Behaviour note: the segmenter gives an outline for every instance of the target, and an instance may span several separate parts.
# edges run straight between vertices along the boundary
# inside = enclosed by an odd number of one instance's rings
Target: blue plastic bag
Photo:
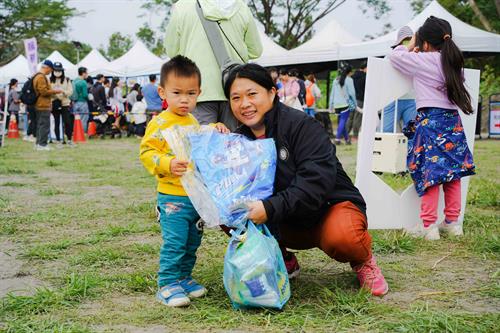
[[[288,275],[281,251],[277,242],[264,224],[256,226],[248,220],[246,232],[243,228],[232,232],[232,236],[228,245],[224,260],[224,270],[223,279],[225,288],[235,308],[260,307],[282,309],[291,296]]]
[[[240,227],[246,220],[247,209],[246,204],[247,202],[265,199],[272,195],[276,166],[276,151],[274,139],[250,140],[239,134],[222,134],[212,131],[212,132],[194,133],[188,134],[191,150],[191,157],[201,178],[218,210],[221,223],[229,226]]]

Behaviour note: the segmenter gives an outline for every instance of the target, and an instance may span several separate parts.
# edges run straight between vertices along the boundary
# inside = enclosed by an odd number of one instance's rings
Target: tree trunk
[[[490,23],[486,17],[483,14],[477,5],[476,1],[474,0],[468,0],[468,3],[474,12],[478,17],[481,23],[487,31],[492,32],[493,30]],[[497,11],[498,9],[499,3],[498,5],[499,0],[495,0],[495,2],[497,6]]]
[[[495,0],[495,4],[498,16],[500,17],[500,0]]]

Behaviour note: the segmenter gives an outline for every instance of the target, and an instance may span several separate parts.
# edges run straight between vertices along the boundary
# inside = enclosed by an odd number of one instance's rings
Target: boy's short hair
[[[143,97],[143,95],[139,94],[136,96],[136,101],[142,101]]]
[[[201,74],[199,69],[195,63],[190,59],[186,57],[181,55],[177,55],[162,65],[160,76],[160,85],[164,86],[166,82],[168,74],[173,73],[177,76],[184,77],[188,77],[197,76],[199,83],[199,88],[201,85]]]

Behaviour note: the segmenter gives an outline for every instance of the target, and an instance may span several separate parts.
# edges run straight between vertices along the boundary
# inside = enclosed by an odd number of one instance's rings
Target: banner
[[[492,136],[496,136],[500,135],[500,101],[492,101],[490,96],[489,107],[489,135]],[[496,95],[496,97],[500,97],[500,95]]]
[[[24,41],[26,56],[29,65],[30,71],[32,75],[36,73],[37,71],[38,60],[37,43],[36,38],[25,39]]]

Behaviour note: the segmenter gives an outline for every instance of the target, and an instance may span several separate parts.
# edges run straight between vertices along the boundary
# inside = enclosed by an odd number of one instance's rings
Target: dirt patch
[[[94,326],[93,328],[97,332],[109,332],[132,333],[161,333],[172,332],[172,329],[166,326],[158,326],[140,327],[129,325],[118,325],[110,327],[108,326],[101,325],[99,326]]]
[[[87,178],[79,174],[68,173],[62,171],[52,170],[43,170],[38,173],[40,177],[48,178],[50,185],[63,186],[73,185]]]
[[[11,292],[17,295],[30,295],[34,294],[37,287],[43,286],[43,283],[31,275],[31,273],[26,269],[23,261],[17,258],[18,254],[16,244],[4,239],[0,239],[0,298],[2,298]]]

